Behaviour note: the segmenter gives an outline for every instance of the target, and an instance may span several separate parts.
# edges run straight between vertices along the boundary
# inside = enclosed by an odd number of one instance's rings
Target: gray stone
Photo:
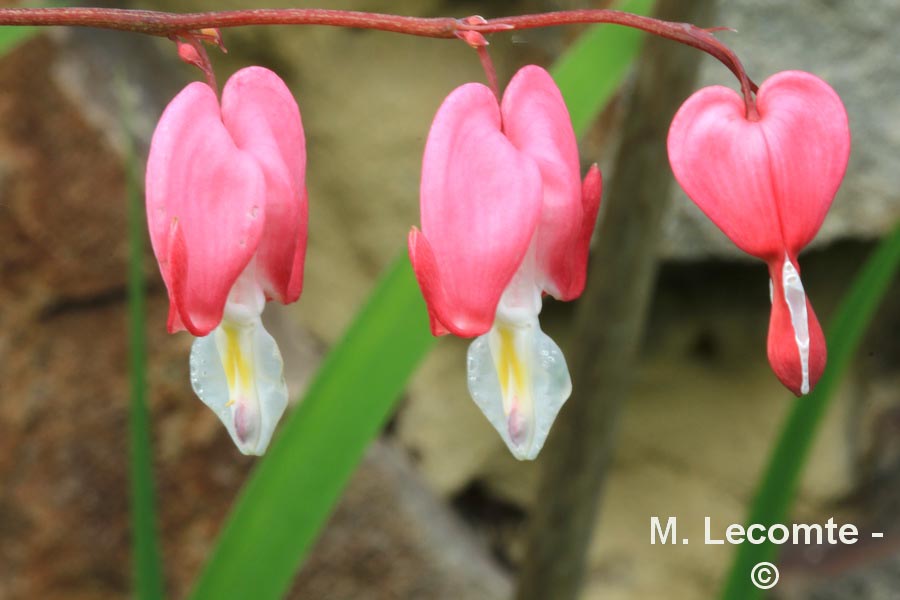
[[[510,597],[511,582],[459,518],[434,496],[402,451],[385,442],[376,442],[371,446],[325,531],[300,574],[290,597],[338,600],[346,598],[432,600],[500,600]]]
[[[884,0],[862,3],[830,0],[798,0],[790,3],[777,0],[745,0],[737,2],[721,2],[716,22],[699,26],[725,26],[737,29],[738,33],[720,32],[715,35],[734,49],[757,84],[781,70],[805,70],[822,77],[839,93],[848,111],[853,141],[850,161],[844,182],[813,245],[822,245],[838,239],[851,237],[869,239],[882,235],[900,220],[900,170],[896,166],[900,137],[900,70],[894,25],[900,18],[900,1]],[[679,189],[667,225],[661,253],[668,258],[699,258],[712,255],[744,256],[699,210]],[[723,84],[737,90],[737,80],[717,61],[708,57],[701,76],[703,85]]]

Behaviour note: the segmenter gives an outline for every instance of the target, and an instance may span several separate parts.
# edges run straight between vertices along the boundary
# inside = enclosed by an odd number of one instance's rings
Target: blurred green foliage
[[[22,26],[0,26],[0,57],[14,49],[20,44],[30,38],[40,33],[42,28],[38,27]],[[39,0],[30,4],[29,8],[39,8],[62,7],[72,5],[68,0],[47,0],[41,1]]]
[[[553,68],[553,77],[563,92],[575,132],[583,133],[600,112],[618,88],[640,46],[644,33],[634,29],[602,25],[594,25],[584,32],[578,38],[557,61]],[[621,5],[620,10],[636,14],[649,15],[656,0],[632,0]]]
[[[12,26],[0,26],[0,56],[1,56],[12,50],[25,40],[37,34],[39,29],[34,27]]]
[[[129,260],[128,265],[129,363],[130,404],[129,419],[132,551],[132,564],[136,597],[140,600],[155,600],[163,597],[163,576],[160,556],[156,515],[150,419],[147,403],[146,318],[146,292],[143,268],[146,228],[139,160],[134,150],[131,126],[133,113],[128,102],[123,78],[119,76],[117,80],[120,102],[123,114],[123,128],[125,143],[125,161],[128,219]]]

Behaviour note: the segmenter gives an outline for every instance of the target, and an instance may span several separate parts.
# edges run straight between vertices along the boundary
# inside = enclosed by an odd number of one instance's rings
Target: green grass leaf
[[[133,139],[128,126],[131,120],[123,83],[119,77],[120,102],[123,107],[126,155],[125,162],[127,189],[129,258],[128,275],[129,348],[130,407],[129,412],[132,548],[135,594],[139,600],[156,600],[163,597],[163,578],[156,524],[156,518],[150,421],[147,403],[146,362],[146,294],[143,267],[145,226],[144,207],[138,161],[133,148]]]
[[[429,331],[427,312],[405,252],[394,261],[340,342],[331,350],[302,403],[290,415],[266,456],[253,472],[222,533],[218,545],[194,593],[194,598],[280,598],[288,587],[297,568],[309,550],[370,441],[377,435],[416,367],[435,342]]]
[[[839,386],[878,307],[900,267],[900,224],[878,246],[860,270],[831,321],[826,335],[829,353],[827,367],[813,392],[795,402],[774,447],[767,467],[760,481],[747,523],[768,525],[787,522],[805,464],[825,413]],[[778,548],[769,542],[761,545],[743,544],[739,546],[721,596],[725,600],[748,600],[762,597],[762,591],[753,586],[750,580],[750,572],[754,565],[763,561],[775,561]]]
[[[604,107],[619,87],[639,49],[644,34],[639,30],[603,24],[590,26],[557,61],[552,70],[553,77],[563,93],[576,133],[583,133]],[[649,15],[656,0],[628,0],[616,8],[633,14]]]
[[[225,526],[194,591],[193,598],[221,600],[247,598],[263,600],[280,598],[288,588],[296,571],[318,535],[368,444],[378,433],[419,362],[436,342],[429,332],[427,313],[405,251],[387,270],[349,330],[329,354],[301,404],[290,415],[268,451],[251,476]],[[638,51],[639,32],[623,32],[614,26],[601,26],[603,35],[592,29],[590,44],[576,44],[552,70],[567,101],[579,107],[575,133],[582,134],[614,92]],[[650,0],[631,0],[622,7],[627,10],[649,10]]]
[[[40,28],[23,26],[0,26],[0,56],[1,56],[11,51],[21,43],[38,33]]]

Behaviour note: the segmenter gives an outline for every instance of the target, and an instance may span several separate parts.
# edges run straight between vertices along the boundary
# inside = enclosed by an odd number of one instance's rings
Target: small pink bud
[[[471,47],[476,49],[488,46],[489,43],[482,33],[470,30],[456,31],[456,36],[466,42]]]
[[[180,40],[176,40],[177,51],[180,58],[183,62],[190,64],[202,69],[205,69],[205,63],[202,59],[196,47],[190,43],[179,39]]]

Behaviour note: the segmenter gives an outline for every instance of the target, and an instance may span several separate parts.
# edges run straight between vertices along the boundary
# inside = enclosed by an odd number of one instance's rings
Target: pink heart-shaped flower
[[[850,133],[846,111],[836,92],[819,78],[806,72],[788,71],[774,75],[762,84],[757,95],[758,119],[747,119],[743,98],[730,89],[719,86],[705,88],[692,95],[679,110],[672,122],[668,138],[669,159],[676,178],[689,197],[740,249],[769,263],[774,292],[768,344],[770,363],[782,382],[797,394],[808,392],[821,374],[825,363],[824,335],[799,283],[798,253],[817,233],[845,173],[850,151]],[[796,273],[795,288],[784,284]],[[788,298],[793,292],[803,296],[803,301]]]
[[[409,237],[409,254],[429,310],[433,333],[472,337],[486,333],[493,323],[499,300],[533,245],[538,287],[560,300],[571,300],[580,295],[584,287],[589,244],[599,206],[602,180],[596,166],[581,183],[576,140],[562,95],[547,71],[531,64],[516,72],[500,103],[488,87],[471,82],[456,89],[445,99],[433,121],[424,153],[421,186],[422,230],[413,228]]]

